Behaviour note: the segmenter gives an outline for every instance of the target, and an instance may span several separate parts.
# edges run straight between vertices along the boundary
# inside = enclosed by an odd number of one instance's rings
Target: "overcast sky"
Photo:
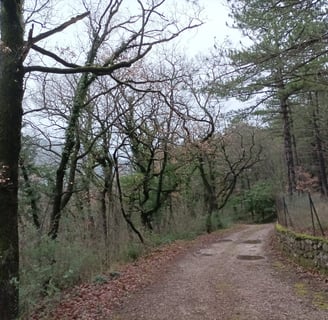
[[[210,48],[212,48],[216,40],[219,44],[225,41],[226,39],[230,41],[233,45],[238,46],[241,36],[239,32],[226,26],[227,21],[231,25],[231,20],[229,17],[229,12],[228,8],[224,5],[225,1],[223,0],[198,0],[204,9],[202,16],[204,17],[204,24],[196,30],[192,32],[186,36],[187,41],[186,42],[192,53],[202,52]]]
[[[206,53],[207,49],[212,48],[215,42],[221,43],[226,39],[232,42],[232,44],[237,46],[241,37],[237,31],[227,27],[225,23],[230,22],[228,15],[228,9],[225,4],[225,0],[198,0],[198,3],[203,10],[201,16],[202,20],[204,24],[198,28],[187,32],[179,37],[179,41],[184,48],[192,55],[199,53],[199,52]],[[182,5],[181,0],[167,0],[165,6],[170,9],[174,8],[176,2]],[[76,28],[79,29],[80,23],[75,26],[72,26],[66,31],[60,34],[58,43],[62,42],[62,37],[64,33],[69,33]],[[130,0],[131,2],[127,1],[123,7],[128,7],[131,11],[135,4],[136,6],[135,0]],[[70,2],[66,4],[70,11],[75,11],[78,9]]]

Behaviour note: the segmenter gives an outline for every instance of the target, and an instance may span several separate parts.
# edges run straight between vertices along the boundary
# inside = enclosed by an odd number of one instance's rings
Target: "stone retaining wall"
[[[286,253],[297,261],[301,264],[310,267],[314,267],[328,274],[328,239],[320,237],[316,237],[304,234],[296,233],[285,228],[278,224],[276,226],[276,234],[281,247]]]

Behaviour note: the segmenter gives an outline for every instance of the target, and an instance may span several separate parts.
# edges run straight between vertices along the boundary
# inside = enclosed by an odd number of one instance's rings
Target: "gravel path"
[[[328,320],[328,305],[327,292],[315,291],[305,283],[299,280],[297,276],[286,269],[284,264],[272,258],[267,249],[269,240],[273,225],[248,225],[240,231],[232,233],[224,239],[220,239],[204,248],[191,251],[174,262],[170,268],[156,282],[125,299],[121,308],[115,312],[111,320],[247,320]]]

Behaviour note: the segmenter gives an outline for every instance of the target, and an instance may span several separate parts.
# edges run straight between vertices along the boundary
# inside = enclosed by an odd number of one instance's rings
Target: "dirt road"
[[[227,320],[328,320],[328,305],[327,292],[313,290],[310,285],[301,280],[281,263],[271,257],[266,249],[269,236],[273,229],[273,225],[250,225],[237,232],[232,233],[224,239],[220,239],[205,248],[195,250],[188,253],[174,262],[167,272],[151,285],[127,298],[122,306],[111,319],[116,320]]]

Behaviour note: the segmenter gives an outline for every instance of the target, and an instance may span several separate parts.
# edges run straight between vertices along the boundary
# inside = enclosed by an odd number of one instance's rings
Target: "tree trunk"
[[[206,223],[206,231],[207,233],[211,233],[213,230],[214,229],[213,226],[212,218],[213,214],[214,213],[218,211],[218,204],[216,195],[212,192],[211,194],[207,195],[205,195],[205,198],[208,202],[208,209]]]
[[[41,225],[39,219],[39,211],[37,203],[36,195],[32,188],[32,187],[29,176],[27,167],[25,165],[24,160],[20,157],[19,163],[22,174],[26,188],[26,192],[30,202],[30,205],[32,213],[33,223],[37,230],[41,229]]]
[[[83,74],[80,80],[74,97],[72,113],[70,117],[68,126],[66,130],[65,144],[63,150],[60,163],[56,173],[56,180],[54,194],[53,206],[51,215],[49,236],[53,239],[57,238],[62,209],[64,208],[64,203],[67,204],[72,194],[72,188],[74,184],[74,180],[68,182],[67,184],[70,191],[66,192],[66,197],[64,202],[63,199],[65,174],[70,160],[76,144],[76,131],[80,114],[84,104],[89,84],[88,78],[88,74]],[[75,169],[71,168],[72,176],[74,179],[74,173]]]
[[[295,164],[294,160],[293,151],[292,137],[290,125],[290,114],[288,106],[288,98],[283,96],[280,99],[280,106],[283,120],[284,150],[287,168],[288,186],[288,192],[291,196],[296,190],[296,183]]]
[[[298,153],[296,138],[294,132],[294,123],[293,118],[291,115],[291,108],[287,108],[289,109],[289,113],[290,117],[289,118],[290,126],[291,138],[293,150],[292,150],[294,157],[294,164],[297,166],[301,165],[300,164]]]
[[[72,110],[66,132],[65,141],[59,166],[56,173],[56,181],[55,185],[53,206],[51,216],[49,236],[53,239],[57,239],[62,210],[69,201],[72,195],[75,177],[75,167],[70,167],[71,179],[67,182],[68,188],[65,193],[65,199],[63,199],[65,179],[65,174],[69,164],[69,162],[77,142],[76,130],[77,130],[78,123],[82,110],[85,105],[85,101],[90,86],[97,78],[96,74],[91,75],[88,73],[84,73],[79,80],[74,97]],[[96,58],[97,52],[101,43],[96,33],[91,49],[88,54],[86,65],[91,65]],[[77,160],[76,159],[71,161],[72,163]],[[76,167],[76,162],[72,165]]]
[[[199,155],[198,158],[198,167],[205,190],[204,197],[204,201],[207,206],[207,208],[206,229],[207,233],[211,233],[213,231],[212,216],[214,212],[218,211],[218,204],[215,185],[215,180],[213,180],[213,174],[211,169],[211,173],[207,175],[205,171],[204,164],[205,160],[203,155]]]
[[[18,291],[19,269],[18,224],[18,164],[20,148],[20,137],[22,117],[23,75],[23,68],[21,59],[23,44],[23,26],[21,25],[22,15],[21,7],[23,1],[2,0],[0,3],[0,30],[1,34],[0,49],[0,320],[16,319],[18,316]]]
[[[315,93],[315,98],[314,102],[312,115],[313,121],[313,125],[315,141],[316,152],[317,154],[319,165],[319,177],[321,192],[322,195],[327,196],[328,194],[328,183],[327,179],[326,166],[323,147],[322,142],[318,120],[319,118],[319,105],[318,92]]]
[[[106,155],[101,164],[103,172],[104,178],[104,184],[103,189],[101,193],[101,213],[103,232],[105,247],[105,257],[107,267],[109,267],[109,235],[108,228],[109,216],[108,212],[112,209],[111,203],[113,200],[113,190],[114,172],[113,170],[114,166],[112,160]],[[109,206],[107,206],[107,201],[109,202]],[[104,149],[108,149],[105,146]],[[105,151],[109,152],[108,150]]]
[[[134,225],[129,216],[126,214],[124,206],[123,194],[121,186],[120,179],[118,162],[117,153],[117,149],[113,156],[114,163],[115,167],[114,166],[115,171],[117,188],[119,200],[120,209],[124,219],[127,223],[128,225],[138,237],[141,243],[145,243],[143,237],[136,227]]]

